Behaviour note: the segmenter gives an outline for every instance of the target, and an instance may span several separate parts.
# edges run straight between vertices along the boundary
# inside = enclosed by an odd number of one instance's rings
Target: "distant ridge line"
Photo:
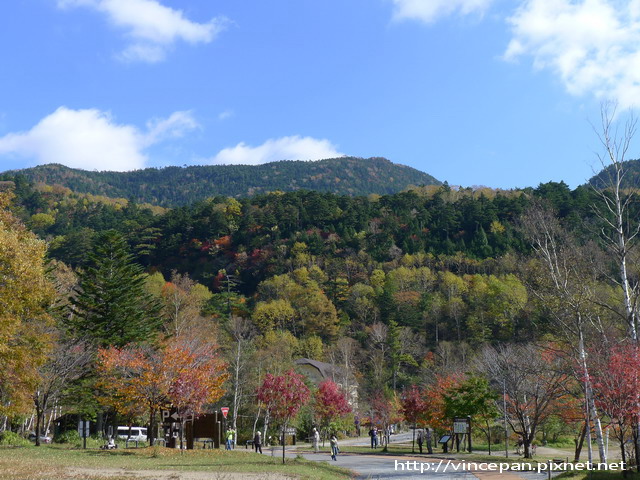
[[[71,168],[58,164],[49,164],[26,169],[4,172],[13,175],[23,175],[32,182],[64,186],[78,193],[130,198],[139,203],[147,203],[167,207],[177,207],[213,196],[246,197],[276,191],[290,191],[303,189],[347,195],[392,194],[403,190],[412,185],[442,185],[440,181],[428,174],[408,166],[394,163],[383,157],[362,158],[354,157],[341,157],[316,161],[285,160],[257,165],[223,165],[150,168],[126,172],[92,171]]]

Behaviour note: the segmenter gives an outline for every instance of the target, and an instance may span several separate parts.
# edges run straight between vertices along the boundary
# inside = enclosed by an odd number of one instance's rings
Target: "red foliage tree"
[[[320,424],[326,437],[327,431],[330,423],[335,420],[344,416],[351,412],[352,409],[348,403],[346,395],[336,383],[329,379],[327,379],[320,384],[315,396],[315,412],[320,420]]]
[[[417,425],[424,423],[427,405],[424,399],[425,393],[415,385],[411,385],[413,386],[405,393],[401,399],[401,412],[407,422],[413,425],[413,437],[412,452],[415,452],[415,430]]]
[[[310,396],[310,391],[303,380],[303,376],[295,373],[293,370],[292,369],[280,376],[275,376],[271,374],[266,375],[262,384],[258,389],[257,394],[258,400],[264,403],[271,416],[275,419],[280,421],[282,425],[283,465],[285,462],[285,435],[287,426],[291,420],[295,418],[300,409],[308,400]]]
[[[393,394],[388,398],[384,393],[380,392],[371,400],[372,414],[372,423],[380,424],[382,428],[382,441],[384,444],[384,451],[386,451],[389,441],[390,429],[390,425],[401,420],[400,408],[401,409],[398,398]]]
[[[636,423],[640,415],[640,348],[635,345],[622,345],[612,349],[607,357],[596,367],[593,377],[593,384],[596,397],[596,404],[610,419],[613,430],[621,446],[622,461],[626,462],[625,440],[629,431]]]

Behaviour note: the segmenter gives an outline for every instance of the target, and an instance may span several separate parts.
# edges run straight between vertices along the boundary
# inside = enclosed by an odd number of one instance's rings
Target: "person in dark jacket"
[[[259,430],[254,437],[254,442],[255,452],[258,453],[262,454],[262,442],[261,433]]]

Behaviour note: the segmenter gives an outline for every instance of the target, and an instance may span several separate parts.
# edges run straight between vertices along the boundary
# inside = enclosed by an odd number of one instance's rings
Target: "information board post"
[[[86,440],[88,436],[89,438],[90,432],[90,423],[87,419],[87,421],[83,420],[79,420],[78,425],[78,432],[81,438],[83,438],[83,448],[86,449]]]
[[[456,437],[456,443],[458,452],[459,450],[459,445],[460,441],[459,436],[462,435],[467,435],[468,441],[468,449],[470,453],[472,451],[471,428],[471,416],[455,418],[454,419],[453,431]]]

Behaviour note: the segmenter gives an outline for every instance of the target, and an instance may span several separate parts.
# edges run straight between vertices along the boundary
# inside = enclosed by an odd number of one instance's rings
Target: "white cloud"
[[[124,171],[144,168],[147,160],[144,149],[165,139],[180,136],[186,131],[198,127],[190,112],[176,112],[166,119],[157,119],[148,123],[146,133],[133,126],[116,124],[109,114],[95,109],[76,110],[60,107],[53,113],[44,118],[27,132],[11,133],[0,138],[0,155],[12,155],[33,159],[36,164],[59,163],[74,168],[120,171]]]
[[[443,17],[457,13],[461,15],[466,15],[474,13],[483,14],[495,0],[393,0],[394,7],[394,19],[398,20],[411,19],[419,20],[427,23],[431,23]]]
[[[133,41],[120,55],[121,59],[129,61],[144,61],[152,63],[162,61],[173,44],[178,41],[183,41],[190,44],[209,43],[224,29],[227,22],[225,18],[215,18],[206,23],[199,23],[188,20],[181,11],[164,6],[156,0],[58,0],[58,6],[62,8],[85,7],[91,8],[105,14],[110,22],[117,27],[123,29]]]
[[[256,147],[249,146],[242,142],[233,147],[222,150],[210,161],[215,164],[241,164],[254,165],[281,160],[316,160],[339,157],[344,155],[337,151],[335,146],[325,139],[315,139],[311,137],[289,136],[276,139],[269,139],[261,145]]]
[[[526,0],[508,20],[513,32],[513,37],[505,53],[505,58],[511,60],[524,56],[533,56],[534,66],[539,69],[547,69],[558,75],[569,92],[574,95],[593,94],[597,97],[617,99],[621,107],[631,107],[640,105],[640,0]]]
[[[144,136],[144,145],[149,146],[168,138],[178,138],[183,136],[187,132],[199,128],[199,125],[193,117],[191,112],[185,111],[179,111],[174,113],[165,119],[153,119],[147,123],[148,132]]]
[[[218,120],[221,121],[225,120],[234,116],[234,114],[233,110],[230,110],[228,109],[218,114]]]

